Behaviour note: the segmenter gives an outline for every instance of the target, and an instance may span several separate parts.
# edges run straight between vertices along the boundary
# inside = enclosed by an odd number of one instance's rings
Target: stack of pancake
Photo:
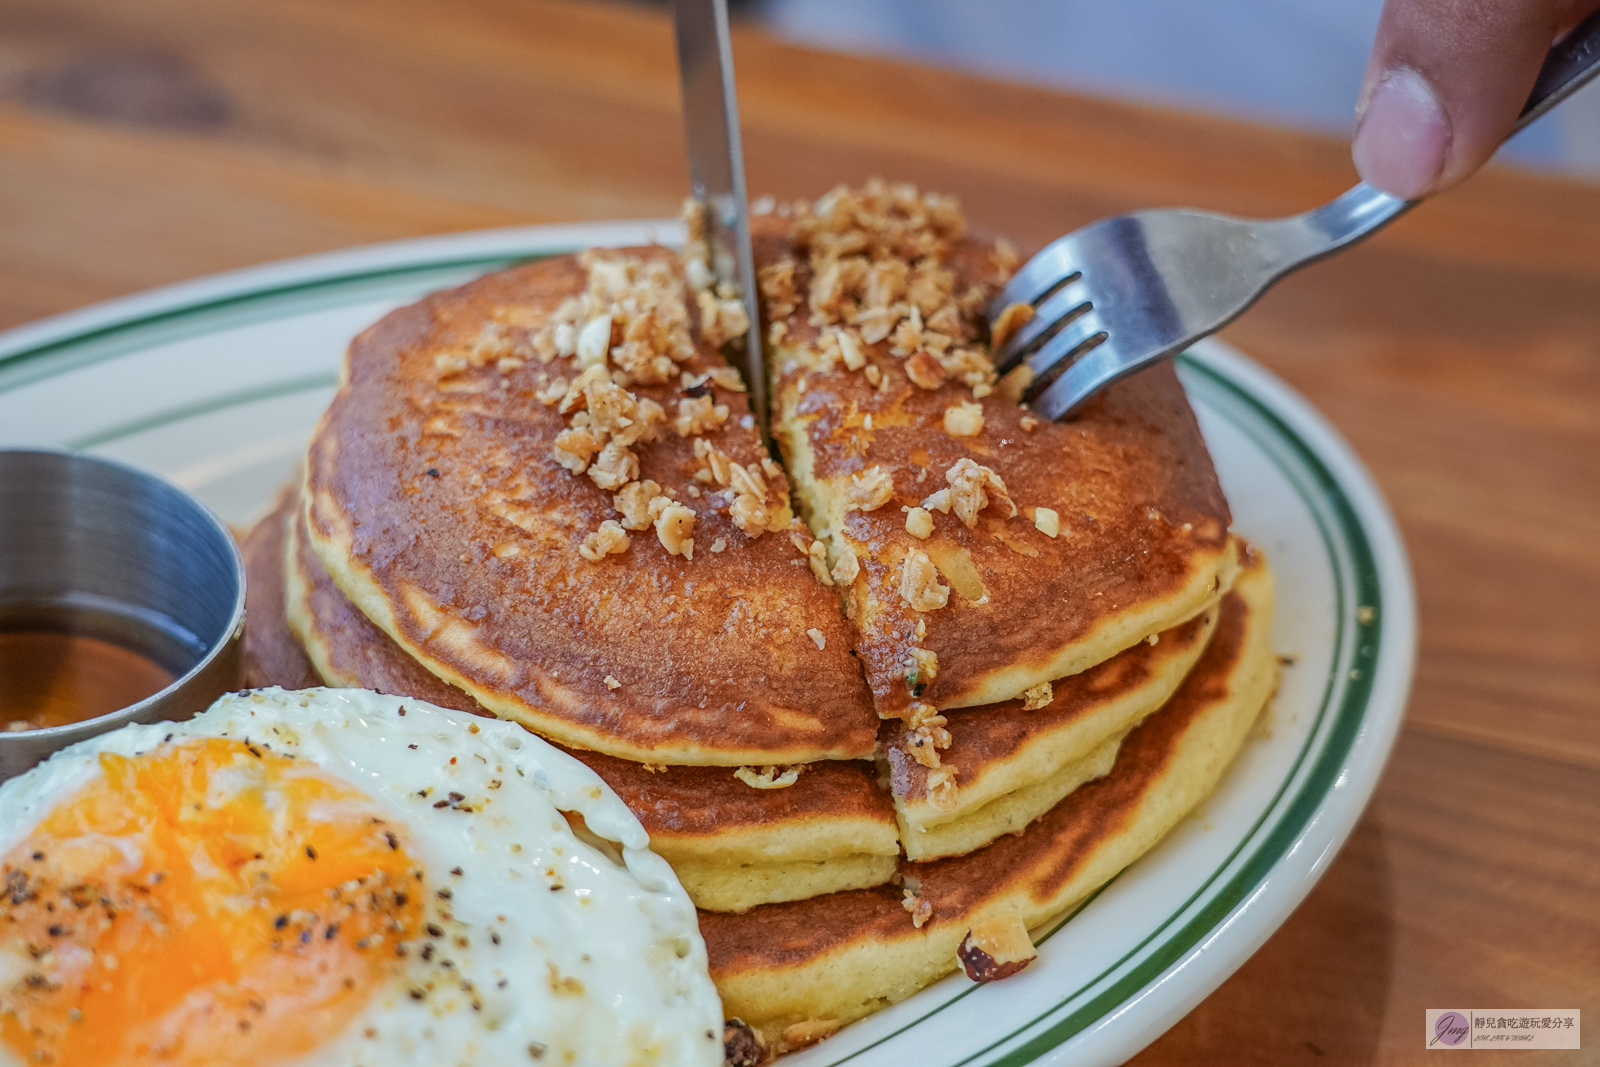
[[[739,381],[718,351],[747,328],[738,302],[712,285],[697,235],[681,256],[659,248],[601,250],[514,267],[392,313],[351,343],[342,386],[310,445],[304,479],[248,537],[251,684],[360,686],[517,721],[587,761],[633,809],[696,901],[726,1010],[753,1025],[775,1052],[805,1044],[954,970],[957,944],[977,920],[1012,914],[1032,928],[1061,915],[1156,842],[1217,783],[1275,682],[1266,634],[1273,589],[1262,557],[1229,535],[1229,513],[1191,411],[1170,367],[1157,367],[1109,389],[1071,423],[1045,423],[1017,404],[1018,379],[995,380],[985,309],[1016,260],[1005,244],[972,239],[951,200],[874,182],[756,219],[777,456],[765,453]],[[1016,308],[994,324],[1002,334],[1028,315]]]

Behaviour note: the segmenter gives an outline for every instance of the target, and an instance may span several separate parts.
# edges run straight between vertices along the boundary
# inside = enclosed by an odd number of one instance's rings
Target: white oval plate
[[[787,1060],[794,1067],[928,1067],[1121,1062],[1160,1035],[1237,969],[1291,913],[1334,857],[1370,796],[1399,726],[1411,678],[1415,636],[1414,596],[1402,542],[1380,493],[1347,445],[1307,403],[1272,376],[1220,342],[1207,341],[1182,357],[1179,366],[1233,509],[1237,531],[1265,547],[1279,577],[1275,646],[1290,662],[1269,715],[1213,797],[1146,856],[1129,868],[1047,936],[1038,963],[1006,982],[978,988],[957,974]],[[590,246],[682,241],[681,227],[671,221],[497,230],[373,246],[213,276],[72,312],[0,335],[0,443],[69,446],[136,463],[173,477],[236,526],[252,521],[290,473],[332,392],[347,339],[390,309],[510,263]]]

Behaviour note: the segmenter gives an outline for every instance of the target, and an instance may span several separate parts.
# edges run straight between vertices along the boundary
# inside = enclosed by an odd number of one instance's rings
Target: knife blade
[[[714,276],[720,284],[738,287],[750,324],[739,358],[751,408],[764,441],[770,444],[766,374],[762,356],[758,296],[752,250],[726,0],[673,0],[673,5],[688,158],[693,196],[701,206]]]

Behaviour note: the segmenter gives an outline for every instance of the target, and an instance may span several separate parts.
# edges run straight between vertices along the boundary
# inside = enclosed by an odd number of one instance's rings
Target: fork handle
[[[1369,235],[1420,202],[1394,197],[1362,182],[1322,207],[1296,216],[1262,223],[1259,235],[1282,272],[1313,262]],[[1600,10],[1581,22],[1550,50],[1513,131],[1520,131],[1600,74]]]

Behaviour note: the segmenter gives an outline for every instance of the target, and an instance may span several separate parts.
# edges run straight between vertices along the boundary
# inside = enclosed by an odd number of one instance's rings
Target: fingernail
[[[1407,68],[1388,71],[1373,91],[1358,121],[1352,149],[1355,166],[1365,182],[1397,197],[1412,199],[1425,193],[1442,172],[1450,139],[1450,125],[1434,93],[1421,75]]]

